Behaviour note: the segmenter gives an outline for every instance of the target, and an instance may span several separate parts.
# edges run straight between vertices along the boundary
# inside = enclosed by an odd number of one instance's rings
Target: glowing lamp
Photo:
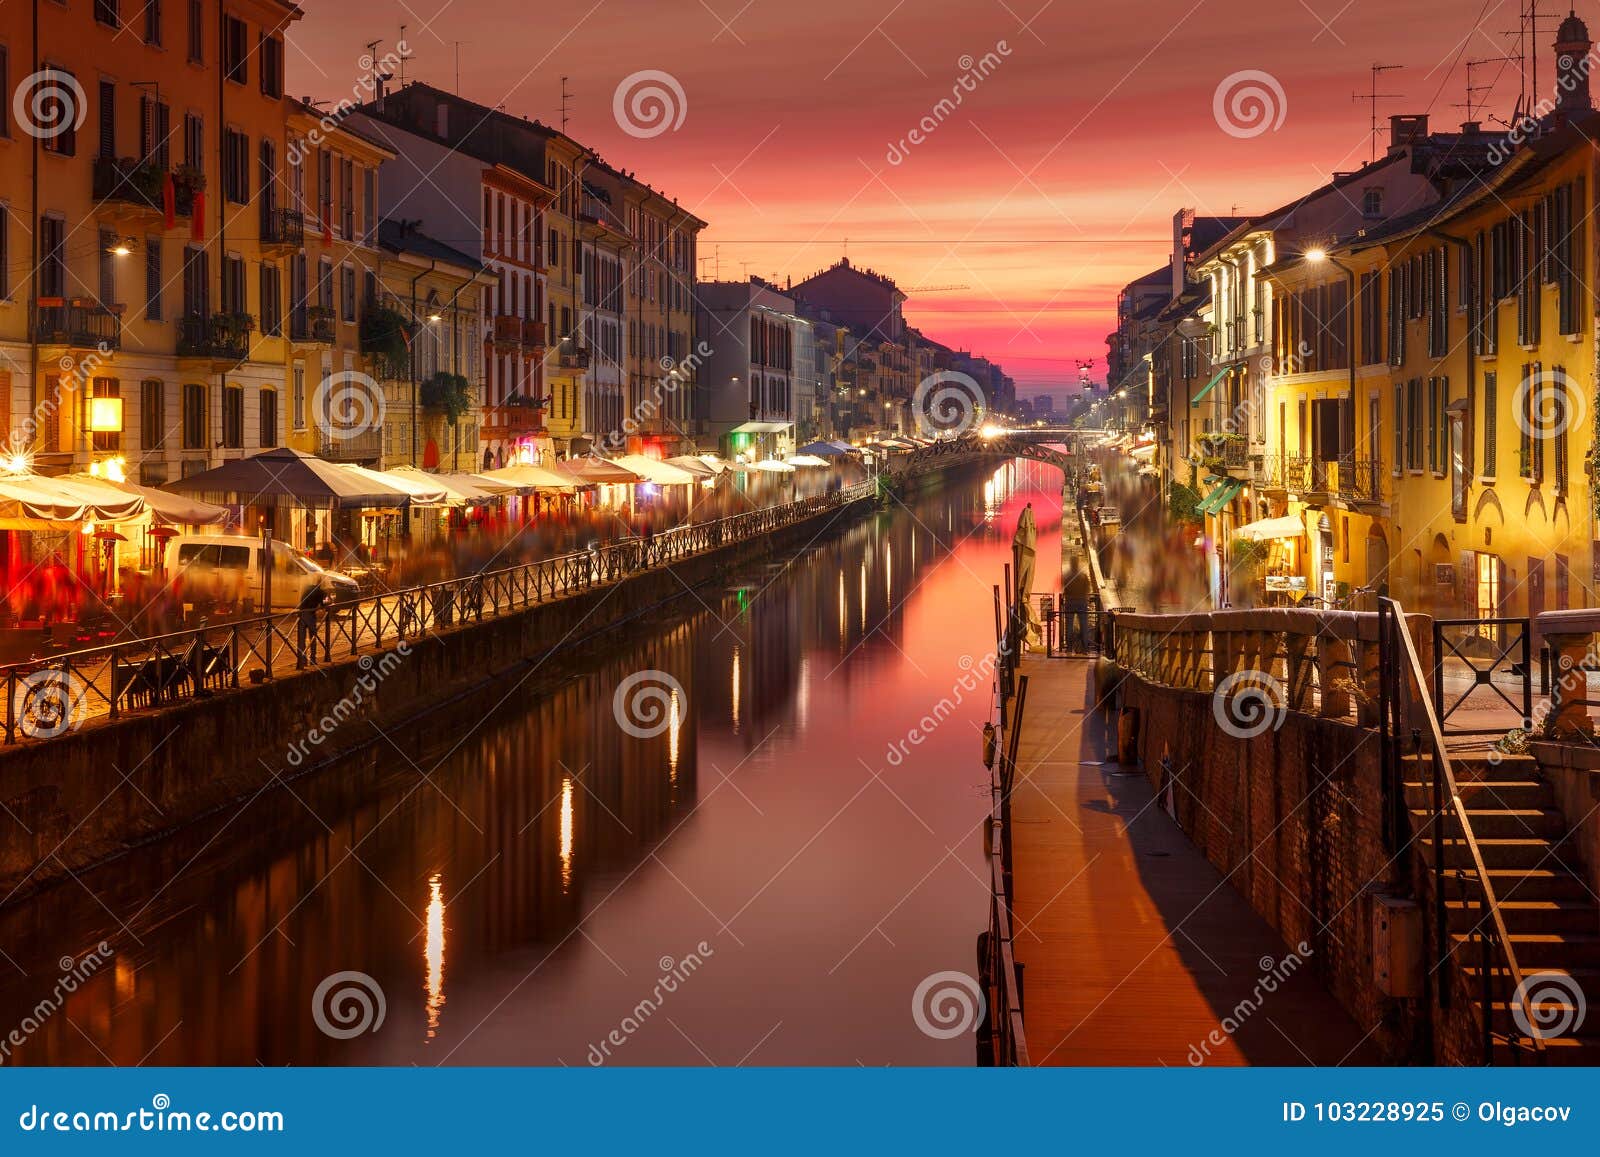
[[[92,433],[108,433],[121,432],[123,428],[123,400],[119,397],[95,397],[90,400],[89,427]]]
[[[1306,260],[1311,263],[1316,264],[1326,261],[1328,257],[1327,251],[1320,247],[1315,247],[1306,251],[1304,255]]]

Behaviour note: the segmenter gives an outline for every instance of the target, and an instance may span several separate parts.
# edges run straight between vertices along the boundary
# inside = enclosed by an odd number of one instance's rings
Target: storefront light
[[[120,433],[123,429],[123,400],[119,397],[95,397],[90,399],[90,431],[96,433]]]

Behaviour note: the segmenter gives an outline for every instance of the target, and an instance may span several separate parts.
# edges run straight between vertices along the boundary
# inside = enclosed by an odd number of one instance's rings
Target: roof
[[[424,233],[411,222],[390,218],[382,218],[379,223],[378,239],[380,247],[394,253],[406,253],[457,265],[476,273],[488,268],[474,258]]]

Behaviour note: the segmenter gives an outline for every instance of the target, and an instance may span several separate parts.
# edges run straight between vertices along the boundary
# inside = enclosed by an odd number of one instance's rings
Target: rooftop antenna
[[[404,48],[406,41],[406,33],[407,25],[403,23],[399,25],[399,36],[397,42],[398,75],[399,87],[403,88],[405,84],[405,74],[404,69],[405,63],[409,56],[409,50]]]
[[[376,92],[378,84],[378,60],[377,51],[381,44],[381,39],[366,43],[367,57],[370,63],[368,81],[368,92]]]
[[[1517,36],[1517,56],[1521,78],[1517,114],[1513,119],[1513,123],[1519,123],[1524,116],[1532,116],[1539,102],[1538,69],[1537,64],[1539,23],[1541,19],[1556,21],[1560,18],[1556,15],[1542,16],[1537,11],[1537,0],[1528,0],[1526,11],[1519,9],[1519,24],[1516,30],[1504,34]]]
[[[460,81],[460,50],[464,42],[458,40],[453,42],[454,56],[455,90],[455,94],[459,96],[461,88]]]
[[[1352,93],[1352,101],[1366,101],[1370,103],[1370,118],[1371,152],[1369,163],[1376,161],[1379,136],[1378,103],[1382,100],[1401,99],[1404,94],[1379,93],[1378,87],[1380,73],[1402,69],[1403,65],[1385,64],[1374,62],[1370,67],[1370,91],[1366,93]]]
[[[568,88],[568,76],[562,75],[561,82],[560,120],[561,131],[565,134],[568,129],[571,94]]]
[[[1465,108],[1466,120],[1470,122],[1476,120],[1475,112],[1481,112],[1488,98],[1480,95],[1491,92],[1494,88],[1495,84],[1474,84],[1474,70],[1491,63],[1505,63],[1517,61],[1519,57],[1508,55],[1499,57],[1470,60],[1466,62],[1466,104],[1455,106]]]

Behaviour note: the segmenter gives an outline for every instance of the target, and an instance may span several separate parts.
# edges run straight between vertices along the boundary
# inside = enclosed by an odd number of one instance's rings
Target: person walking
[[[328,599],[328,592],[321,582],[317,582],[308,587],[299,601],[297,611],[297,669],[304,669],[308,664],[307,656],[308,642],[311,663],[316,663],[318,612]]]

